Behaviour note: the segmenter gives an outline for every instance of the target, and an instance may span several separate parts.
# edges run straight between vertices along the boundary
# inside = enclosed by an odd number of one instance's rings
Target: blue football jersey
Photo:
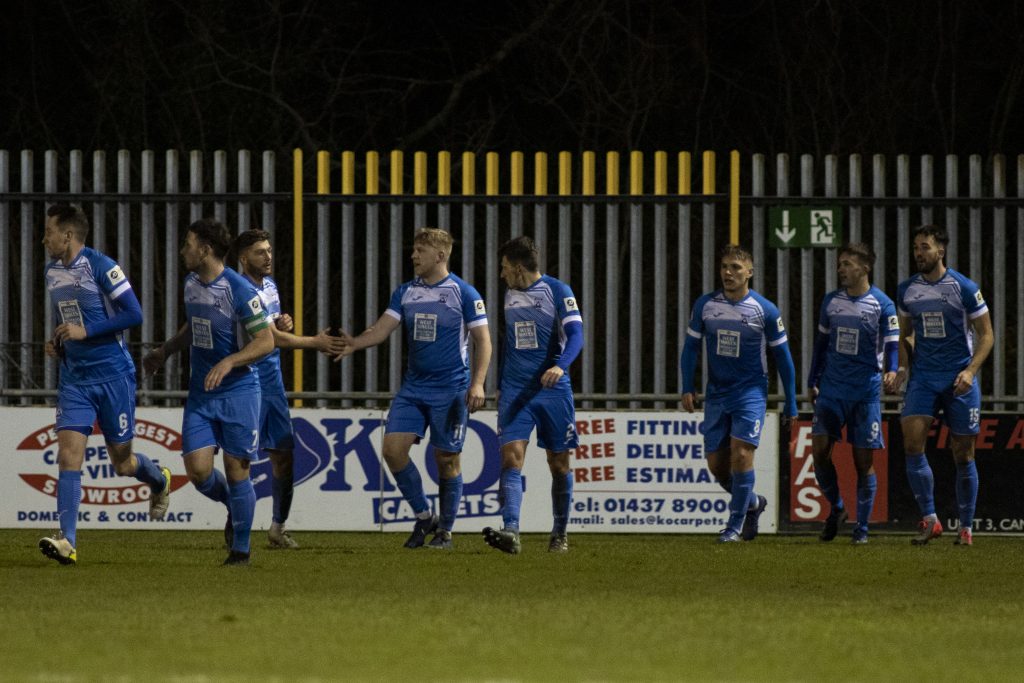
[[[583,324],[575,296],[568,285],[553,277],[543,275],[526,290],[508,289],[505,296],[504,308],[506,333],[500,383],[502,391],[539,386],[540,377],[557,362],[566,345],[565,327],[570,324]],[[567,371],[556,384],[556,388],[571,392],[571,383]]]
[[[281,350],[275,347],[273,351],[255,363],[261,386],[276,391],[284,391],[284,386],[280,363]],[[269,276],[264,276],[262,286],[254,282],[246,275],[245,278],[254,286],[261,301],[268,323],[272,324],[281,316],[282,312],[278,289],[275,281]]]
[[[435,390],[454,391],[467,388],[470,376],[468,358],[469,329],[487,324],[485,304],[477,290],[452,273],[437,283],[430,286],[418,278],[403,284],[393,292],[386,314],[392,316],[403,324],[409,351],[404,383],[409,387]]]
[[[914,328],[914,348],[911,371],[942,377],[956,374],[970,363],[973,355],[973,333],[970,321],[988,312],[987,306],[978,286],[968,278],[953,269],[949,269],[937,282],[930,282],[919,273],[899,285],[897,299],[899,314],[912,319]]]
[[[113,259],[89,247],[83,247],[79,254],[71,264],[66,267],[59,258],[47,264],[45,268],[45,282],[51,298],[51,311],[56,325],[67,323],[85,327],[114,317],[113,301],[131,291],[131,285],[120,267]],[[62,383],[81,384],[100,383],[135,373],[135,367],[120,333],[111,333],[81,340],[63,342],[64,356],[61,365],[60,379]]]
[[[191,366],[190,392],[217,394],[240,388],[258,386],[258,378],[253,364],[233,369],[211,393],[204,390],[204,378],[218,362],[244,347],[250,341],[250,335],[266,327],[267,323],[261,300],[254,286],[240,274],[225,266],[223,273],[207,285],[193,272],[185,278],[184,294],[186,313],[191,327],[192,339],[190,361]]]
[[[750,387],[757,387],[767,395],[767,374],[766,345],[777,346],[788,341],[785,328],[775,305],[753,290],[740,302],[731,301],[719,290],[702,296],[695,302],[687,332],[692,338],[705,340],[707,353],[707,381],[706,395],[709,400],[726,398]]]
[[[873,285],[865,294],[853,298],[843,288],[828,294],[822,302],[818,330],[829,337],[828,349],[825,356],[825,368],[819,384],[820,395],[838,399],[859,400],[876,399],[880,396],[884,346],[886,342],[899,342],[899,325],[894,302]]]

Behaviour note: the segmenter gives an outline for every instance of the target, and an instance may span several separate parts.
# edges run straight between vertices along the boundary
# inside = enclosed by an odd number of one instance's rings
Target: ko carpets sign
[[[718,532],[727,518],[728,495],[711,479],[706,467],[700,414],[580,412],[575,427],[581,444],[569,454],[575,479],[570,531],[659,532]],[[332,410],[298,409],[291,412],[295,437],[295,493],[289,527],[310,530],[407,530],[414,516],[380,459],[385,413],[378,410]],[[197,493],[187,479],[180,452],[180,409],[138,409],[134,449],[173,471],[169,516],[161,523],[148,519],[148,487],[115,472],[98,429],[88,440],[82,483],[81,528],[174,528],[221,529],[227,510]],[[0,501],[0,527],[56,528],[57,443],[52,409],[12,408],[0,410],[0,476],[9,484]],[[464,491],[456,532],[471,532],[501,523],[498,490],[501,462],[495,412],[481,411],[470,417],[462,460]],[[551,522],[550,476],[544,452],[531,442],[523,474],[524,496],[521,525],[524,531],[550,531]],[[770,504],[762,519],[761,532],[774,533],[778,496],[778,420],[774,414],[767,415],[757,459],[757,491],[767,495]],[[257,498],[256,528],[267,528],[271,520],[271,467],[265,453],[251,467]],[[420,469],[428,497],[436,505],[438,474],[430,446],[424,443],[414,446],[411,457]]]

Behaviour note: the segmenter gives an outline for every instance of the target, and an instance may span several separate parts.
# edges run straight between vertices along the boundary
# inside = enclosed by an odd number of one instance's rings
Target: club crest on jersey
[[[107,276],[111,283],[117,284],[125,279],[122,269],[119,265],[115,265],[115,266],[106,272],[106,276]]]
[[[247,302],[253,314],[259,314],[263,309],[261,301],[258,295],[251,299]]]
[[[484,315],[486,311],[485,308],[485,302],[482,300],[474,300],[474,309],[477,315]]]
[[[578,306],[574,297],[568,297],[563,299],[565,307],[567,311],[579,311]]]

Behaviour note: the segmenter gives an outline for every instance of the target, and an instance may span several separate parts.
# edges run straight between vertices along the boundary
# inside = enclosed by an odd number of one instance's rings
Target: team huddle
[[[183,245],[185,321],[176,334],[142,358],[145,373],[157,373],[171,356],[188,348],[191,372],[181,429],[185,470],[196,491],[226,507],[225,565],[249,564],[256,500],[249,465],[265,450],[272,463],[273,516],[268,536],[270,548],[299,548],[286,526],[293,496],[293,435],[280,364],[280,348],[313,348],[337,360],[385,341],[401,325],[408,347],[408,366],[387,415],[382,456],[416,521],[404,547],[449,549],[462,495],[461,458],[469,414],[485,404],[484,384],[492,353],[486,307],[477,290],[447,269],[453,243],[447,231],[427,227],[416,232],[411,260],[416,278],[397,287],[378,322],[360,334],[300,336],[282,307],[272,272],[270,234],[260,230],[245,231],[233,241],[224,224],[205,218],[189,225]],[[909,377],[902,420],[909,479],[923,517],[915,543],[924,544],[944,531],[935,514],[932,477],[923,449],[932,420],[941,411],[952,431],[960,515],[959,543],[969,545],[978,485],[972,447],[979,427],[980,393],[975,376],[993,346],[987,307],[975,283],[942,264],[947,238],[939,228],[924,226],[915,232],[914,251],[919,273],[899,287],[896,305],[868,281],[874,255],[866,245],[848,244],[839,252],[840,289],[824,298],[808,383],[815,400],[813,435],[815,472],[832,509],[820,539],[832,540],[847,517],[830,454],[844,427],[853,446],[858,477],[854,543],[866,543],[875,490],[872,450],[882,448],[880,392],[898,392]],[[90,226],[80,207],[60,203],[49,208],[43,244],[52,260],[44,271],[56,326],[45,352],[61,360],[57,408],[59,533],[39,540],[42,553],[62,564],[77,563],[76,529],[86,440],[98,423],[116,472],[149,485],[150,519],[162,520],[169,506],[171,472],[132,450],[135,408],[135,368],[121,334],[142,322],[142,308],[117,262],[84,245]],[[487,545],[517,555],[526,445],[535,428],[552,474],[550,552],[568,552],[567,526],[573,485],[569,456],[578,443],[569,368],[583,347],[583,323],[578,303],[569,285],[539,271],[539,252],[531,239],[522,235],[500,247],[501,277],[507,285],[497,404],[501,466],[499,497],[502,527],[482,530]],[[694,305],[681,360],[684,411],[696,410],[695,376],[702,338],[706,341],[707,360],[703,431],[709,470],[730,495],[728,523],[718,541],[754,540],[767,498],[754,492],[753,459],[766,415],[768,379],[766,348],[772,349],[785,394],[784,421],[797,414],[796,373],[777,306],[748,288],[754,265],[749,253],[732,244],[723,250],[720,263],[722,289],[700,297]],[[410,448],[428,435],[440,477],[436,511],[432,510]],[[238,256],[238,272],[224,264],[231,250]],[[223,472],[214,465],[218,449],[223,453]]]

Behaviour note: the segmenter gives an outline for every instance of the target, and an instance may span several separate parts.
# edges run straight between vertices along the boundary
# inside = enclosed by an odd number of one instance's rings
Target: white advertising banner
[[[717,532],[726,523],[728,496],[710,477],[704,457],[700,414],[642,412],[583,411],[576,413],[580,445],[570,456],[575,481],[569,532],[649,532],[664,533]],[[380,461],[384,411],[297,409],[291,412],[296,440],[294,476],[296,489],[288,527],[298,530],[408,530],[414,516]],[[134,449],[171,469],[173,476],[170,511],[162,523],[148,520],[149,487],[115,473],[100,433],[89,437],[83,472],[79,528],[222,529],[226,508],[203,497],[188,482],[180,454],[181,409],[141,408],[137,410]],[[0,497],[0,527],[56,528],[57,445],[52,408],[9,408],[0,410],[0,475],[5,491]],[[494,411],[473,413],[462,458],[464,491],[456,533],[474,533],[484,526],[500,526],[498,491],[500,460]],[[550,476],[544,452],[531,442],[523,472],[524,492],[521,522],[522,531],[549,531],[551,526]],[[761,521],[761,532],[776,532],[778,476],[778,415],[767,415],[756,460],[756,489],[770,501]],[[256,528],[265,529],[271,522],[271,473],[269,460],[263,458],[252,465],[257,498]],[[436,504],[438,474],[428,445],[422,444],[413,447],[412,457],[422,473],[428,497]]]

